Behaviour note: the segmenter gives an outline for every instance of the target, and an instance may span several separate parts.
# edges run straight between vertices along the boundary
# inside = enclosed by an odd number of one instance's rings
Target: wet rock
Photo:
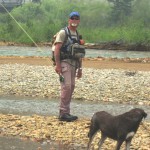
[[[86,149],[88,141],[88,139],[87,135],[89,131],[88,125],[89,127],[90,120],[85,118],[82,118],[74,122],[61,122],[54,116],[49,117],[36,115],[30,116],[8,115],[6,115],[0,114],[0,129],[4,129],[0,131],[0,135],[11,136],[18,136],[21,138],[25,138],[30,139],[34,141],[43,143],[44,144],[48,144],[48,141],[54,141],[58,144],[56,145],[62,147],[66,147],[66,149]],[[150,130],[150,123],[148,122],[143,122],[145,123],[141,124],[135,136],[132,141],[131,149],[134,149],[149,150],[150,140],[149,132]],[[104,149],[106,149],[110,150],[115,148],[116,142],[110,139],[107,139],[103,146]],[[99,148],[98,147],[98,143],[101,136],[101,133],[99,132],[94,139],[92,143],[92,147],[95,149]],[[125,143],[122,147],[122,149],[124,149]],[[19,125],[21,124],[22,126]]]
[[[150,79],[150,71],[145,72],[139,71],[133,72],[135,71],[116,69],[101,69],[83,68],[83,76],[80,80],[76,80],[76,87],[73,96],[74,99],[102,102],[102,101],[106,102],[125,103],[145,105],[150,105],[150,85],[149,87]],[[60,89],[58,75],[54,72],[54,68],[51,66],[35,66],[23,64],[5,64],[0,66],[0,95],[17,95],[24,96],[39,97],[58,98],[60,94]]]

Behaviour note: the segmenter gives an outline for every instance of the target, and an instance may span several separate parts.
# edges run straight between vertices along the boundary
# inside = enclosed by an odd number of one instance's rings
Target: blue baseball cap
[[[80,18],[80,14],[77,12],[72,12],[69,14],[69,18],[74,17],[75,16]]]

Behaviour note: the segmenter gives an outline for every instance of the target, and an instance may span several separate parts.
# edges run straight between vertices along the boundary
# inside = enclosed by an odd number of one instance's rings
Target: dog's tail
[[[95,133],[99,130],[99,126],[98,126],[96,114],[94,114],[91,120],[90,131],[89,129],[88,137],[91,139]]]
[[[97,120],[96,114],[94,114],[91,120],[91,122],[89,132],[88,134],[89,140],[87,147],[87,150],[90,150],[90,147],[93,139],[96,134],[97,131],[99,130]]]

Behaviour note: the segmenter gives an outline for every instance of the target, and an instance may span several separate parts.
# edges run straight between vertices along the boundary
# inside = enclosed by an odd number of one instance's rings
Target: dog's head
[[[145,118],[147,117],[147,114],[144,110],[142,114],[144,119]]]
[[[147,116],[147,114],[143,109],[137,108],[134,109],[130,111],[133,111],[140,115],[142,118],[146,118]]]

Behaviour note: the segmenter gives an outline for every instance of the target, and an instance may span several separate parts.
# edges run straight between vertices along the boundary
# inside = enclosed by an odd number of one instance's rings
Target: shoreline
[[[93,49],[102,50],[119,50],[134,51],[149,51],[150,53],[150,47],[149,45],[145,45],[141,43],[130,44],[126,44],[118,41],[111,41],[113,42],[109,42],[93,43],[86,43],[84,44],[85,48]],[[30,46],[35,47],[35,44],[34,43],[28,44],[20,43],[12,42],[0,41],[0,46]],[[50,46],[50,47],[52,46],[51,42],[43,42],[39,43],[35,43],[40,47],[45,46]]]
[[[150,58],[142,58],[132,59],[126,58],[122,59],[110,58],[104,58],[101,57],[97,58],[84,58],[83,61],[83,68],[87,68],[104,69],[120,69],[136,71],[150,71]],[[0,56],[0,65],[5,64],[25,64],[39,66],[53,66],[53,63],[50,57],[46,57],[32,56]]]

